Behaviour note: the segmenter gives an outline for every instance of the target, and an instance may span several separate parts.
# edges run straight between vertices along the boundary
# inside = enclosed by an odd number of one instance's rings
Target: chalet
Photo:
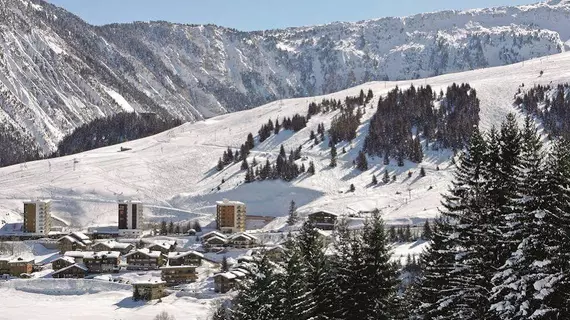
[[[333,230],[338,218],[338,214],[328,211],[321,210],[308,215],[308,220],[316,226],[314,227],[324,230]]]
[[[147,249],[140,249],[130,253],[124,256],[126,257],[128,266],[127,267],[128,270],[156,270],[163,265],[163,257],[160,251],[151,251]]]
[[[52,276],[54,278],[84,278],[88,273],[88,268],[85,266],[81,264],[73,264],[71,265],[66,267],[58,270],[53,273]]]
[[[175,248],[175,244],[173,244],[169,242],[161,242],[159,241],[147,247],[150,251],[159,251],[163,254],[165,255],[169,253],[169,252],[173,252]]]
[[[212,231],[207,233],[203,235],[202,234],[201,241],[204,243],[210,239],[211,238],[216,236],[225,239],[226,237],[226,235],[221,233],[221,232],[216,231]]]
[[[133,288],[133,300],[144,300],[151,301],[149,300],[159,299],[165,296],[164,291],[166,283],[163,281],[140,281],[132,284]]]
[[[87,252],[83,257],[83,262],[87,268],[90,273],[94,273],[119,272],[119,261],[121,253],[117,251],[108,251],[104,252]]]
[[[64,253],[64,257],[69,257],[74,259],[75,261],[75,263],[83,263],[83,259],[86,253],[86,251],[68,251]]]
[[[237,233],[232,235],[228,238],[229,246],[230,246],[234,248],[250,248],[256,245],[257,243],[257,238],[249,234],[245,233]]]
[[[55,260],[52,261],[52,269],[55,270],[59,270],[70,266],[74,264],[75,264],[75,259],[71,257],[67,256],[62,256],[64,257],[60,257]]]
[[[109,240],[105,240],[107,241],[97,242],[93,244],[92,249],[94,252],[109,251],[117,251],[124,255],[135,249],[135,245],[131,243],[117,242],[118,241]]]
[[[233,289],[236,285],[241,279],[245,278],[247,274],[246,270],[239,269],[235,269],[230,271],[222,273],[219,273],[213,276],[214,280],[214,292],[225,293]]]
[[[264,249],[264,250],[260,252],[271,260],[275,262],[283,261],[285,257],[286,250],[283,246],[279,245],[273,245],[275,246],[270,246]]]
[[[15,276],[19,276],[23,274],[29,274],[33,272],[34,258],[25,259],[20,257],[19,257],[8,262],[10,275]]]
[[[9,263],[11,259],[6,257],[2,257],[4,258],[0,258],[0,275],[6,274],[10,273]]]
[[[88,236],[83,233],[79,232],[74,232],[59,239],[58,240],[58,245],[61,253],[69,251],[80,251],[89,250],[90,246],[91,246],[92,242]]]
[[[172,286],[194,282],[199,278],[196,271],[197,266],[193,265],[180,265],[176,266],[168,265],[161,268],[161,278],[168,286]]]
[[[203,243],[203,247],[207,250],[211,251],[220,250],[227,246],[228,242],[229,242],[225,236],[224,237],[220,237],[216,235],[209,238],[204,242]]]
[[[168,261],[168,265],[173,266],[189,265],[190,266],[200,266],[204,257],[204,254],[194,251],[189,251],[185,252],[171,252],[167,254]]]

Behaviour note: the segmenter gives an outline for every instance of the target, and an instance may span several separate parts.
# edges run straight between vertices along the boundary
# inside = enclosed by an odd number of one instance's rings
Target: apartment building
[[[52,219],[51,218],[51,200],[38,200],[36,201],[28,201],[24,202],[24,218],[23,231],[26,233],[32,233],[43,234],[47,235],[51,230]]]
[[[216,223],[217,229],[223,233],[227,233],[244,232],[246,223],[246,206],[244,203],[237,201],[229,201],[227,198],[222,201],[218,201],[217,204],[216,219]]]
[[[140,201],[126,200],[121,200],[118,204],[118,227],[120,236],[129,237],[138,237],[142,235],[143,231],[143,226],[144,222],[143,217],[143,205]]]

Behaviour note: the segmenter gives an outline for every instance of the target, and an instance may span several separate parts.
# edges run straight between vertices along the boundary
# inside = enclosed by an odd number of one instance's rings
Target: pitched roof
[[[335,216],[339,216],[340,215],[331,211],[325,210],[319,210],[314,212],[313,212],[309,214],[309,216],[319,213],[323,213]]]
[[[154,280],[151,279],[147,280],[138,280],[134,282],[132,282],[132,285],[138,285],[155,284],[164,284],[167,282],[160,280],[156,279]]]
[[[247,233],[243,233],[237,233],[230,236],[229,239],[232,240],[242,237],[251,240],[256,240],[258,239],[254,236]]]
[[[54,274],[58,274],[64,271],[74,268],[78,268],[86,272],[88,271],[87,267],[84,266],[86,265],[80,264],[73,264],[71,265],[66,267],[58,270],[53,273]]]
[[[224,243],[226,243],[229,241],[225,238],[222,238],[217,236],[213,236],[213,237],[207,239],[206,242],[207,243],[209,243],[214,240],[219,240]]]
[[[224,272],[226,273],[219,273],[214,275],[214,277],[223,277],[230,280],[233,279],[237,278],[237,275],[233,273],[229,272]]]
[[[86,251],[69,251],[64,253],[64,256],[76,258],[90,259],[111,258],[118,258],[121,254],[120,252],[116,251],[104,251],[100,252]]]
[[[201,238],[207,238],[213,236],[217,236],[222,238],[226,238],[226,235],[219,232],[220,231],[213,230],[215,231],[211,231],[205,234],[203,234]]]
[[[196,266],[194,265],[187,265],[173,266],[167,265],[159,268],[162,269],[179,269],[194,268],[195,270]]]
[[[184,252],[169,252],[166,256],[170,259],[177,259],[191,255],[194,255],[202,258],[205,256],[201,253],[196,251],[188,251]]]
[[[72,232],[71,235],[76,238],[83,241],[87,240],[91,240],[90,239],[88,236],[81,232]]]
[[[170,250],[172,246],[170,243],[164,242],[156,242],[154,243],[149,245],[148,248],[153,248],[151,247],[157,246],[167,250]]]
[[[133,246],[132,244],[128,243],[123,243],[112,240],[106,240],[108,241],[101,242],[97,242],[94,246],[98,245],[102,245],[110,249],[126,249],[131,246]]]
[[[131,256],[132,255],[136,253],[140,253],[146,256],[153,258],[157,258],[161,256],[161,252],[159,251],[151,251],[148,249],[138,249],[138,250],[131,252],[125,255],[125,257]]]
[[[76,263],[75,262],[75,259],[73,257],[69,256],[64,256],[60,257],[52,261],[52,263],[59,260],[63,260],[72,264]]]
[[[18,257],[13,259],[8,262],[9,264],[16,263],[34,263],[35,259],[33,258],[26,258]]]

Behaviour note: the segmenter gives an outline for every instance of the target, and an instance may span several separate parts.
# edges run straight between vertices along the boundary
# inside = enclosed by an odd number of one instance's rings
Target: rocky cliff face
[[[343,89],[371,80],[410,79],[485,67],[502,65],[565,51],[570,37],[570,5],[565,0],[526,6],[422,14],[404,18],[388,18],[352,23],[336,23],[320,26],[253,32],[246,32],[210,25],[184,25],[161,22],[117,24],[100,27],[92,26],[66,11],[39,0],[0,0],[0,121],[11,124],[19,133],[33,137],[44,150],[53,150],[57,142],[74,128],[95,118],[124,111],[167,113],[191,122],[227,112],[251,108],[278,98],[319,95]]]

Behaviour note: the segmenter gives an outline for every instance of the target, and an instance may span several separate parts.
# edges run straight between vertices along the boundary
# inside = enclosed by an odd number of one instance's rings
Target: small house
[[[207,250],[212,251],[216,250],[220,250],[227,246],[228,242],[227,238],[223,237],[215,236],[213,236],[209,238],[203,243],[203,247]]]
[[[112,251],[117,251],[124,255],[128,253],[136,247],[131,243],[118,242],[113,240],[108,240],[104,241],[95,243],[92,247],[93,252]]]
[[[256,245],[257,243],[257,238],[249,234],[245,233],[237,233],[232,235],[228,238],[229,244],[230,246],[234,248],[250,248]]]
[[[75,278],[73,279],[84,278],[88,273],[88,268],[85,266],[81,264],[73,264],[71,265],[60,269],[54,272],[52,275],[53,278]]]
[[[159,241],[147,247],[150,251],[159,251],[163,254],[166,255],[170,252],[173,252],[175,248],[175,244],[174,244],[167,242],[161,242]]]
[[[168,261],[168,265],[173,266],[190,265],[195,266],[199,266],[202,264],[202,260],[205,256],[203,254],[195,251],[189,251],[185,252],[171,252],[167,254]]]
[[[8,262],[10,275],[15,276],[19,276],[23,274],[29,274],[33,272],[34,258],[29,258],[27,259],[19,257],[17,258],[12,260]]]
[[[90,273],[96,273],[119,272],[119,263],[121,253],[117,251],[107,251],[105,252],[87,252],[83,258],[83,262],[87,268]]]
[[[164,291],[166,283],[164,281],[160,281],[156,280],[157,281],[142,281],[136,282],[132,284],[133,288],[133,300],[144,300],[148,301],[161,298],[165,296]]]
[[[140,249],[130,253],[125,256],[127,260],[127,270],[156,270],[163,265],[163,254],[159,251],[151,251],[147,249]]]
[[[65,256],[61,257],[60,257],[55,260],[52,261],[52,269],[55,270],[59,270],[70,266],[74,264],[75,264],[75,259],[71,257]]]
[[[198,279],[195,265],[182,265],[174,266],[168,265],[161,268],[161,278],[168,286],[172,286],[194,282]]]
[[[219,237],[225,239],[226,237],[226,235],[218,231],[211,231],[201,236],[201,240],[203,243],[207,242],[210,238],[215,237]]]
[[[89,250],[92,242],[88,236],[83,233],[79,232],[74,232],[59,239],[58,240],[58,245],[61,253],[69,251],[80,251]]]
[[[214,292],[225,293],[233,289],[239,281],[247,275],[247,272],[244,270],[232,270],[227,272],[215,274],[213,277],[214,279]]]
[[[328,211],[321,210],[308,215],[308,220],[315,225],[316,228],[323,230],[333,230],[338,218],[338,214]]]

